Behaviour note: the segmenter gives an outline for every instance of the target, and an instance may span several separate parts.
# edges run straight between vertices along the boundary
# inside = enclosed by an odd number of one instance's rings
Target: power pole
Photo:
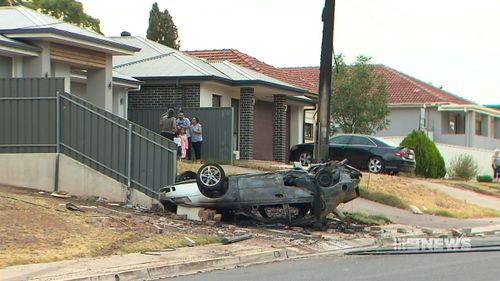
[[[324,24],[323,31],[320,70],[319,90],[318,109],[318,117],[316,125],[317,131],[315,143],[314,154],[313,160],[316,162],[323,162],[329,160],[329,147],[330,125],[330,107],[332,80],[332,66],[333,44],[334,20],[335,0],[325,0],[325,5],[322,16],[323,24]]]
[[[323,32],[321,55],[320,72],[319,97],[318,102],[318,117],[316,125],[317,131],[314,148],[314,154],[313,161],[317,163],[329,160],[329,147],[330,125],[330,106],[332,79],[332,66],[333,44],[334,16],[335,0],[325,0],[325,6],[323,10],[322,19],[324,25]],[[321,189],[316,182],[313,205],[314,213],[316,217],[315,228],[321,228],[323,224],[321,220],[322,204]]]

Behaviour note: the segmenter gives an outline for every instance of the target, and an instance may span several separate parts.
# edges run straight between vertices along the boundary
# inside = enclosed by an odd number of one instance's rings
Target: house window
[[[305,123],[304,126],[304,135],[305,139],[310,140],[314,139],[313,138],[313,125],[309,123]]]
[[[475,114],[475,134],[481,136],[482,134],[482,118],[481,114]]]
[[[221,107],[221,96],[219,95],[214,95],[216,94],[212,95],[212,107]]]
[[[465,113],[448,113],[448,133],[451,134],[465,134]]]
[[[12,76],[12,57],[0,56],[0,78],[11,78]]]

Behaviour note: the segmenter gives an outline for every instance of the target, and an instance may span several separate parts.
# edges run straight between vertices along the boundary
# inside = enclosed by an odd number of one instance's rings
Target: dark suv
[[[406,172],[414,172],[416,164],[414,151],[412,149],[393,145],[382,139],[371,136],[352,134],[341,134],[330,138],[329,152],[330,160],[336,160],[340,161],[347,158],[348,164],[356,168],[375,173],[387,172],[391,173]],[[308,165],[311,161],[313,153],[313,143],[294,145],[290,152],[290,161],[294,162],[298,161],[303,165]]]

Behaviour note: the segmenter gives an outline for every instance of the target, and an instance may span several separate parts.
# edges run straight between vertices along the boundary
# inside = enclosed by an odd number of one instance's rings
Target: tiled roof
[[[0,7],[0,34],[13,39],[19,38],[23,38],[26,33],[31,39],[33,34],[42,34],[39,36],[44,37],[46,33],[49,33],[66,36],[95,44],[99,44],[112,47],[123,50],[135,52],[140,50],[135,47],[119,43],[109,38],[94,32],[60,20],[25,7],[19,6],[8,6],[4,7]]]
[[[207,50],[185,51],[185,53],[194,56],[211,61],[227,61],[258,72],[282,81],[299,87],[307,90],[312,93],[317,93],[318,89],[317,84],[311,83],[307,80],[305,80],[296,75],[292,72],[287,71],[283,69],[277,68],[239,51],[234,49],[221,49],[219,50]]]
[[[452,94],[416,79],[410,76],[383,65],[374,65],[374,72],[380,74],[384,75],[386,79],[389,104],[411,104],[434,103],[472,104],[472,102]],[[319,81],[319,67],[298,67],[294,68],[281,68],[284,70],[291,72],[312,84],[318,85]]]
[[[308,91],[298,86],[233,63],[225,60],[208,60],[196,57],[173,49],[142,37],[134,36],[124,36],[122,37],[113,37],[113,40],[140,48],[140,51],[130,56],[123,56],[113,59],[114,69],[118,70],[122,73],[136,78],[140,80],[147,79],[212,79],[226,82],[232,84],[244,85],[261,84],[292,91],[301,94]]]

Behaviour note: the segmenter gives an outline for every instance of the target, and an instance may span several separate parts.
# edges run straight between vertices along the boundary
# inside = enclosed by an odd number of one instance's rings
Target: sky
[[[371,62],[385,65],[462,97],[481,104],[500,104],[500,15],[500,0],[418,0],[337,0],[335,13],[334,54],[343,54],[348,62],[352,62],[361,54],[372,58]],[[145,37],[148,24],[149,12],[153,3],[158,2],[160,10],[168,10],[177,26],[182,50],[196,50],[233,48],[274,66],[319,66],[322,34],[321,15],[325,0],[139,0],[78,0],[84,4],[85,12],[101,20],[101,30],[108,36],[118,36],[124,29],[132,34]]]

